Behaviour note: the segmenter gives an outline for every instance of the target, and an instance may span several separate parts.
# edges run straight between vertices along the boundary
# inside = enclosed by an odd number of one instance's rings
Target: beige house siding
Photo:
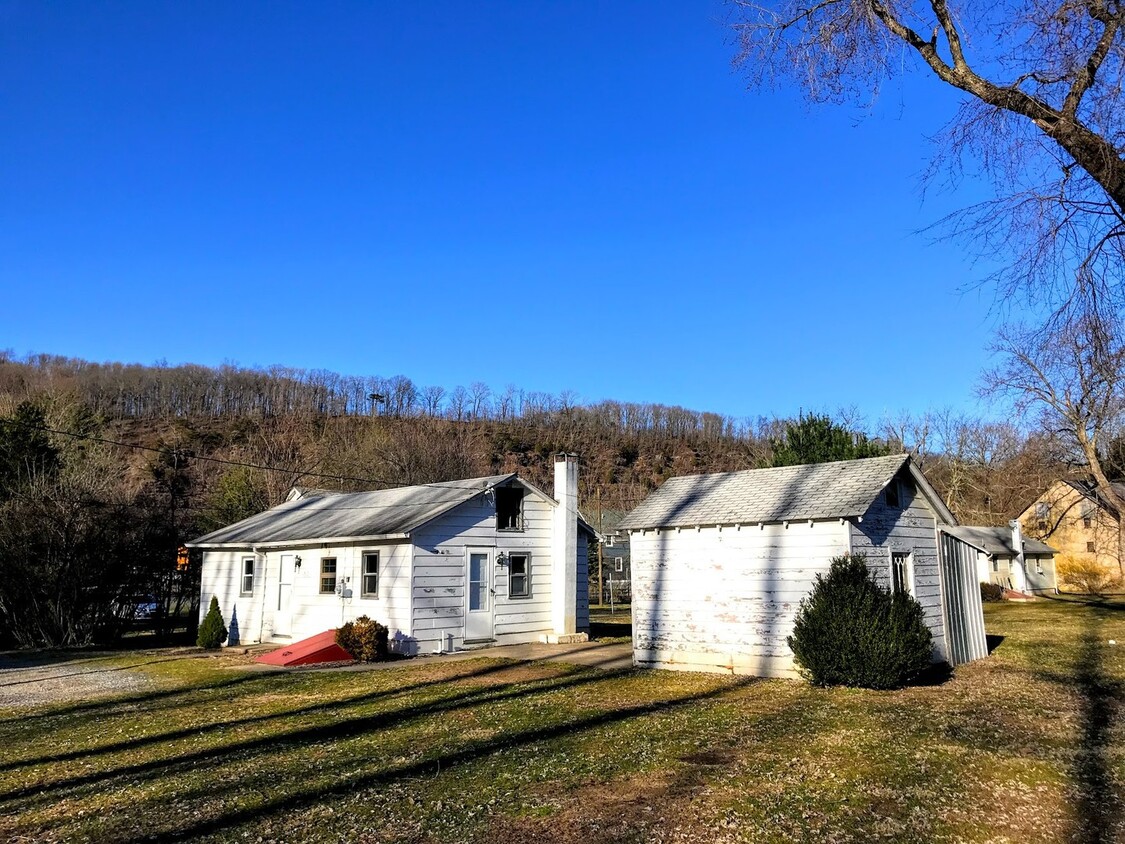
[[[1050,545],[1061,555],[1065,555],[1076,561],[1087,562],[1093,561],[1107,567],[1117,568],[1119,564],[1118,543],[1118,522],[1103,508],[1066,482],[1058,481],[1050,487],[1019,516],[1024,534]]]

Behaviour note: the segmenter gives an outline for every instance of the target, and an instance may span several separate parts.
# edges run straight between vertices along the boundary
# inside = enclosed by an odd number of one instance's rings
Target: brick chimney
[[[577,454],[560,453],[555,456],[554,473],[554,496],[558,504],[554,512],[552,522],[552,620],[555,637],[568,636],[576,634],[577,587],[577,519],[578,507]]]

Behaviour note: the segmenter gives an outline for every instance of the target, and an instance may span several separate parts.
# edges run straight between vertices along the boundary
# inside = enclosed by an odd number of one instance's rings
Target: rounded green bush
[[[875,689],[899,688],[931,664],[932,635],[925,623],[922,606],[906,592],[891,593],[874,579],[863,555],[845,555],[833,559],[827,575],[818,575],[812,592],[801,602],[793,632],[787,641],[803,674],[816,686],[838,685]]]

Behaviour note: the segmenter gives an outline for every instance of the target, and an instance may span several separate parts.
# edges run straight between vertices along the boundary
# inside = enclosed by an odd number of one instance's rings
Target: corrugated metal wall
[[[976,568],[977,552],[975,548],[944,532],[940,532],[941,575],[945,600],[946,626],[946,635],[951,664],[957,665],[985,657],[988,653],[979,583]]]

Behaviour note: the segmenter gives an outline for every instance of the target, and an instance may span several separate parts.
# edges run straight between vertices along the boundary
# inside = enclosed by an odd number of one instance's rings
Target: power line
[[[108,445],[146,451],[164,455],[231,466],[284,473],[301,477],[349,481],[361,483],[379,484],[388,487],[408,487],[413,485],[380,479],[322,473],[259,464],[185,452],[177,449],[167,449],[110,439],[93,435],[28,424],[12,419],[6,419],[2,423],[15,425],[19,427]],[[444,488],[464,490],[464,487],[445,485]],[[425,486],[444,486],[439,483]]]
[[[14,425],[26,429],[119,447],[141,450],[164,455],[237,467],[277,472],[304,477],[333,480],[351,481],[359,483],[378,484],[388,488],[405,488],[413,486],[423,486],[461,491],[466,491],[467,487],[446,483],[410,484],[375,478],[369,478],[304,471],[184,452],[176,449],[167,449],[105,438],[94,435],[29,424],[13,419],[4,419],[1,423]],[[387,506],[417,506],[411,504]]]

